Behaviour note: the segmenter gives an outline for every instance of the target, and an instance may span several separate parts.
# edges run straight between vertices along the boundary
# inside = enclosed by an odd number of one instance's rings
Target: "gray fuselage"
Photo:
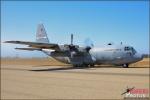
[[[120,65],[133,63],[139,61],[143,59],[142,55],[137,53],[134,48],[130,46],[120,45],[116,46],[118,45],[106,45],[108,46],[100,47],[94,47],[90,49],[88,53],[84,53],[75,55],[72,57],[71,57],[69,52],[68,51],[60,52],[51,51],[50,53],[50,51],[42,50],[43,52],[57,60],[63,62],[63,63],[67,63],[75,65],[92,64],[105,64]]]

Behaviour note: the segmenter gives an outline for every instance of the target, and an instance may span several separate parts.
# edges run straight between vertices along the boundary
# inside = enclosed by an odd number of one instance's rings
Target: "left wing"
[[[17,44],[28,45],[30,47],[42,49],[51,49],[56,51],[60,51],[59,45],[58,44],[48,43],[32,42],[22,41],[6,41],[3,43],[10,43]]]
[[[39,48],[16,48],[14,49],[23,50],[33,51],[36,50],[41,51],[41,49]]]

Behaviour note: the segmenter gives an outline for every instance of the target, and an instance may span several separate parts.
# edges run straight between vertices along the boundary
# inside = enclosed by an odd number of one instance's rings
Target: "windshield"
[[[132,47],[128,47],[130,46],[124,48],[125,51],[132,51],[133,54],[137,53],[136,52],[136,50]]]
[[[132,49],[129,47],[125,47],[124,50],[126,51],[130,51]]]
[[[135,54],[136,52],[136,50],[132,47],[131,46],[132,53]]]

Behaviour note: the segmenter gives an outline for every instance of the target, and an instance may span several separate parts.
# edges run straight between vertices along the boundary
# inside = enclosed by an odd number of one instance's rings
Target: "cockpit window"
[[[127,51],[131,50],[131,48],[129,47],[125,47],[124,50]]]
[[[136,52],[136,50],[132,47],[125,47],[124,50],[127,51],[132,51],[133,54],[137,53]]]
[[[132,53],[135,54],[136,52],[136,50],[132,47],[131,46]]]

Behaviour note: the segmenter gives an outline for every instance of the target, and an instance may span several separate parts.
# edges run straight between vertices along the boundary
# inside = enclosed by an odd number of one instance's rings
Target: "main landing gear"
[[[94,67],[94,64],[79,64],[81,65],[77,64],[79,65],[75,64],[77,65],[73,65],[73,67]]]

